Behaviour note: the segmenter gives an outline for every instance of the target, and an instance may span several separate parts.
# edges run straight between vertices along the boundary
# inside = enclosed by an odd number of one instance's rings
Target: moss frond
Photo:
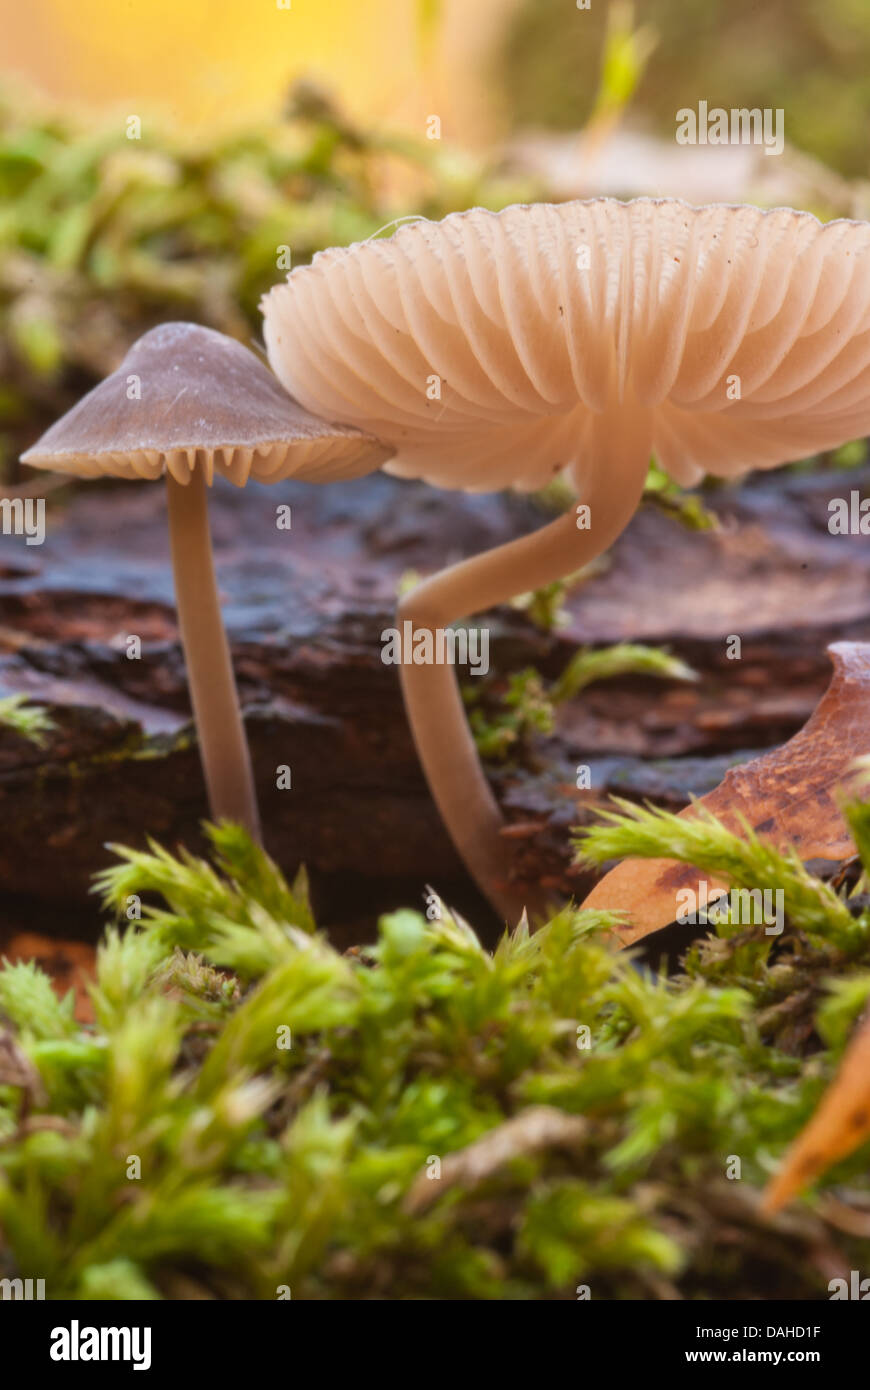
[[[565,908],[532,936],[524,923],[488,951],[462,917],[397,911],[382,918],[374,945],[342,956],[315,930],[302,877],[292,885],[235,827],[211,828],[209,857],[123,849],[98,884],[105,906],[125,917],[131,896],[142,915],[108,927],[99,951],[92,1026],[81,1027],[35,965],[0,969],[0,1259],[20,1275],[44,1278],[50,1298],[198,1297],[326,1299],[370,1298],[574,1299],[580,1281],[597,1297],[825,1297],[811,1252],[824,1245],[858,1268],[860,1241],[832,1228],[812,1195],[800,1221],[758,1229],[757,1196],[773,1165],[815,1107],[870,992],[870,946],[864,918],[792,858],[702,816],[694,821],[622,806],[582,841],[589,858],[666,853],[755,888],[774,875],[786,891],[790,927],[775,946],[724,925],[691,946],[677,976],[643,970],[611,944],[611,915]],[[865,1156],[858,1152],[823,1179],[870,1195]]]

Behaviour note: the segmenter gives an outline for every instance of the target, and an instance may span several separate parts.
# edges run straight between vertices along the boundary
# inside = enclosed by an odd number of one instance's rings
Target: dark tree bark
[[[258,787],[267,848],[287,872],[306,861],[322,918],[353,940],[369,929],[378,910],[419,901],[427,882],[479,922],[487,920],[431,804],[403,717],[396,669],[381,662],[381,632],[392,624],[398,581],[407,570],[425,572],[542,524],[548,517],[530,498],[452,495],[378,475],[347,486],[216,487],[211,502],[216,558]],[[569,596],[570,624],[548,636],[511,608],[493,615],[492,665],[497,676],[530,665],[555,676],[579,644],[631,640],[667,645],[700,672],[697,687],[632,677],[594,685],[561,710],[556,735],[533,743],[518,765],[493,768],[493,780],[525,864],[558,892],[582,893],[589,884],[570,868],[569,832],[611,791],[677,808],[716,785],[730,762],[786,740],[805,722],[829,682],[828,642],[870,639],[870,551],[865,538],[830,535],[827,499],[870,487],[870,469],[843,474],[769,475],[707,496],[724,524],[720,532],[690,532],[655,508],[645,506],[610,555],[606,568]],[[4,730],[0,736],[0,887],[7,925],[44,920],[48,929],[86,909],[90,875],[110,860],[107,841],[201,844],[198,827],[206,809],[174,616],[162,486],[81,486],[67,507],[55,500],[44,547],[26,547],[23,538],[0,537],[0,693],[22,692],[48,707],[57,727],[41,749]],[[592,767],[592,794],[573,791],[579,762]],[[292,530],[277,529],[276,507],[292,505]],[[292,789],[277,789],[278,767],[291,768]],[[729,660],[727,638],[741,638],[741,660]],[[129,637],[141,638],[141,659],[127,658]]]

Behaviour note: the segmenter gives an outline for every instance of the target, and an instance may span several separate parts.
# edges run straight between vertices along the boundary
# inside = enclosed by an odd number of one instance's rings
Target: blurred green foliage
[[[590,113],[590,125],[602,121],[607,122],[618,117],[634,97],[650,58],[657,44],[657,33],[651,25],[636,25],[634,5],[628,0],[611,0],[607,13],[600,60],[600,71],[598,91]]]
[[[45,738],[56,726],[44,707],[30,703],[27,696],[20,694],[0,698],[0,728],[5,728],[39,746],[43,744]]]
[[[54,109],[0,90],[0,465],[10,461],[82,392],[115,367],[130,343],[153,324],[175,317],[201,322],[249,342],[260,338],[259,297],[285,275],[288,252],[293,265],[308,261],[317,249],[371,237],[397,217],[412,214],[435,218],[477,202],[495,208],[535,194],[529,183],[490,175],[483,164],[437,143],[370,134],[353,126],[318,88],[300,82],[289,96],[285,119],[267,129],[252,129],[198,143],[168,136],[144,120],[140,139],[129,139],[123,119],[86,128]],[[429,7],[423,26],[437,21],[437,7]]]
[[[658,40],[653,59],[638,72],[634,104],[666,138],[674,135],[676,110],[707,100],[711,106],[783,107],[786,139],[847,176],[868,175],[867,127],[870,114],[870,7],[865,0],[698,0],[644,0],[639,9],[645,32],[654,31]],[[570,0],[525,0],[510,27],[503,49],[501,77],[511,118],[517,127],[581,128],[595,110],[609,19],[615,5],[595,1],[589,10],[578,10]]]

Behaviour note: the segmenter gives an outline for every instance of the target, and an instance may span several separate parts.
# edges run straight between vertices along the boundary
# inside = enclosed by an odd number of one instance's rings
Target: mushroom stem
[[[403,661],[400,670],[405,705],[420,760],[442,818],[456,848],[481,890],[512,926],[524,911],[544,914],[548,895],[539,885],[525,885],[512,879],[510,849],[501,831],[505,823],[483,772],[465,713],[457,679],[449,665],[416,666]],[[399,608],[400,622],[411,621],[414,632],[437,630],[528,591],[567,576],[602,553],[624,529],[636,509],[645,477],[644,469],[636,486],[634,479],[621,490],[616,480],[604,479],[589,503],[592,525],[583,530],[574,509],[538,531],[461,562],[421,583],[404,598]]]
[[[256,842],[260,842],[260,827],[251,765],[216,585],[208,518],[206,484],[203,468],[195,467],[187,485],[167,474],[168,515],[178,618],[211,815],[214,820],[228,819],[242,824]]]

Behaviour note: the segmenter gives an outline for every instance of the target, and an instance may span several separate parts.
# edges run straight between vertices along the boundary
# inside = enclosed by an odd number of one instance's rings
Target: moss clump
[[[709,822],[681,842],[685,821],[625,813],[587,842],[587,853],[610,853],[619,834],[646,852],[673,850],[762,887],[773,873],[785,888],[789,923],[780,942],[727,924],[689,951],[682,974],[672,978],[643,971],[609,942],[607,917],[565,909],[533,935],[522,925],[489,953],[462,919],[400,911],[382,918],[377,944],[341,955],[315,929],[303,876],[292,885],[234,826],[210,827],[211,860],[124,849],[98,884],[105,905],[128,920],[125,931],[109,926],[99,952],[92,1027],[80,1027],[34,965],[6,965],[0,975],[0,1265],[22,1277],[44,1277],[49,1298],[220,1297],[574,1299],[582,1285],[595,1297],[826,1297],[830,1269],[866,1266],[868,1247],[828,1224],[815,1196],[771,1225],[758,1216],[757,1190],[820,1096],[870,988],[870,918],[796,865]],[[867,1200],[870,1185],[859,1153],[830,1176]]]
[[[56,727],[44,707],[28,702],[28,696],[17,694],[0,699],[0,728],[8,729],[38,746],[43,746],[49,733]]]
[[[508,677],[506,685],[498,679],[463,687],[463,698],[469,710],[469,721],[478,751],[485,760],[500,761],[521,752],[533,734],[551,734],[555,729],[557,707],[576,696],[581,690],[599,681],[627,675],[651,676],[669,680],[692,681],[698,678],[691,668],[664,649],[629,643],[621,643],[605,648],[580,647],[556,680],[548,683],[534,668],[526,668]],[[528,597],[534,600],[539,597],[548,611],[559,596],[553,585]],[[541,625],[548,630],[556,624],[548,620]]]
[[[124,121],[116,117],[91,128],[32,98],[0,86],[0,469],[85,390],[117,365],[130,343],[153,324],[179,318],[204,323],[246,341],[261,331],[258,298],[292,266],[306,262],[320,248],[369,238],[397,218],[411,214],[436,218],[478,202],[495,208],[536,193],[527,180],[507,179],[478,161],[424,140],[372,133],[349,124],[328,98],[302,83],[289,96],[285,118],[273,124],[197,140],[168,132],[146,118],[140,140],[127,140]]]

